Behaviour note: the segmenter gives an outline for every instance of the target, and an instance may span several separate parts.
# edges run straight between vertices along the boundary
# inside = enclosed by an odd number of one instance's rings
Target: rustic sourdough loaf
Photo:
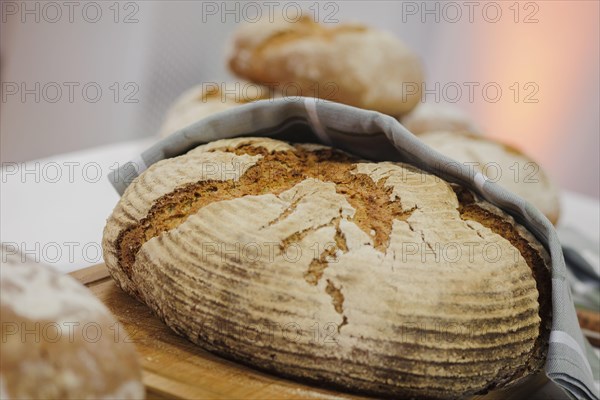
[[[559,195],[558,188],[539,165],[528,156],[516,148],[486,137],[466,131],[431,131],[420,134],[419,138],[432,148],[447,156],[473,168],[475,171],[482,172],[490,179],[525,199],[538,208],[553,224],[557,223],[560,213]]]
[[[356,24],[321,25],[306,17],[290,23],[282,19],[268,20],[245,24],[235,32],[229,63],[231,70],[241,78],[278,88],[283,96],[297,96],[316,97],[397,116],[409,111],[419,102],[423,77],[422,68],[417,56],[402,42],[391,34]]]
[[[340,151],[318,145],[291,144],[266,138],[235,138],[205,144],[180,157],[160,161],[143,173],[129,186],[107,222],[103,240],[105,262],[120,287],[146,304],[173,329],[209,351],[274,373],[377,396],[433,398],[458,398],[514,383],[543,367],[551,319],[548,266],[550,257],[534,237],[508,215],[463,188],[404,164],[364,162]]]
[[[0,318],[2,326],[2,356],[0,360],[0,398],[4,400],[17,399],[142,399],[146,393],[141,381],[141,371],[133,344],[129,342],[123,327],[119,325],[104,305],[90,292],[73,278],[55,271],[49,267],[24,259],[7,246],[2,245],[2,255],[0,289]]]
[[[409,113],[403,116],[400,121],[412,134],[419,135],[427,132],[440,131],[450,132],[461,131],[477,132],[479,130],[471,119],[459,109],[449,104],[429,103],[425,103],[421,102]]]
[[[273,89],[258,84],[247,82],[224,82],[222,83],[207,83],[190,88],[179,96],[169,108],[159,131],[160,137],[166,137],[179,130],[217,112],[221,112],[239,105],[245,104],[259,100],[268,99],[273,96]]]

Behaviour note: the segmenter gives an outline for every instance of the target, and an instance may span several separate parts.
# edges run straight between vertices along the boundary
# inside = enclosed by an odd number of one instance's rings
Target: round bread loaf
[[[108,310],[95,296],[70,276],[61,274],[49,267],[26,260],[12,248],[2,245],[0,318],[2,326],[2,355],[0,363],[0,396],[3,400],[28,398],[41,399],[144,399],[145,389],[141,382],[141,371],[133,345],[128,342],[124,329],[117,323]]]
[[[234,107],[243,104],[258,100],[272,98],[272,88],[265,87],[254,83],[244,82],[230,82],[226,83],[210,83],[194,86],[183,93],[176,99],[167,112],[159,132],[160,137],[165,137],[208,116]]]
[[[448,132],[461,131],[477,132],[479,130],[468,116],[459,109],[448,104],[419,103],[411,112],[401,118],[400,121],[412,134],[419,135],[426,132],[439,131],[444,131]]]
[[[303,18],[295,22],[276,19],[270,22],[266,20],[244,25],[237,30],[233,39],[233,48],[229,63],[231,70],[242,78],[279,88],[282,96],[298,96],[315,97],[398,116],[411,110],[419,102],[423,77],[422,69],[417,56],[393,35],[355,24],[340,24],[331,27],[315,23],[309,18]]]
[[[277,374],[377,396],[432,398],[458,398],[514,383],[543,367],[551,319],[549,255],[533,236],[508,215],[463,188],[404,164],[364,162],[340,151],[318,145],[292,144],[265,138],[238,138],[211,142],[182,156],[157,162],[130,184],[106,224],[103,241],[104,259],[119,286],[144,302],[171,328],[209,351]]]
[[[488,178],[528,201],[536,207],[555,225],[558,221],[560,210],[558,189],[538,164],[518,149],[485,137],[467,132],[440,132],[425,132],[418,137],[432,148],[447,156],[467,165],[477,171],[485,174]]]

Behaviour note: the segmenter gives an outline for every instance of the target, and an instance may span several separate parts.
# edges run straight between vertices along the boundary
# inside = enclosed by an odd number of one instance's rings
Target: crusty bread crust
[[[159,131],[159,136],[166,137],[183,128],[213,114],[230,109],[236,106],[249,103],[254,101],[273,98],[275,92],[270,88],[253,83],[245,82],[229,82],[227,83],[212,83],[194,86],[181,94],[169,108]]]
[[[379,396],[431,398],[459,398],[513,383],[543,368],[550,324],[548,254],[532,235],[501,210],[476,198],[471,192],[404,164],[367,162],[323,146],[292,145],[271,139],[240,138],[214,142],[197,148],[186,155],[157,163],[131,183],[107,223],[103,242],[106,265],[121,287],[150,306],[172,329],[211,352],[282,375]]]
[[[419,102],[423,78],[422,67],[416,55],[393,35],[359,25],[343,24],[330,27],[313,22],[310,18],[303,18],[296,22],[276,21],[261,21],[240,27],[234,35],[229,64],[232,71],[241,78],[268,85],[277,85],[283,96],[297,96],[316,97],[397,116],[409,112]]]
[[[560,215],[559,192],[557,187],[541,167],[528,156],[514,147],[484,136],[466,131],[430,131],[419,135],[420,139],[435,150],[462,163],[467,163],[478,172],[489,175],[489,178],[510,191],[520,196],[538,208],[553,224],[557,223]]]
[[[48,266],[22,259],[22,254],[15,254],[2,244],[0,292],[0,321],[2,325],[2,354],[0,358],[0,399],[144,399],[145,391],[141,378],[141,369],[134,348],[123,327],[119,325],[106,307],[91,292],[70,276],[62,274]]]
[[[400,121],[411,133],[418,135],[429,132],[440,131],[451,132],[462,131],[477,132],[479,130],[471,119],[465,114],[458,109],[449,104],[425,103],[421,102],[409,113],[403,116]]]

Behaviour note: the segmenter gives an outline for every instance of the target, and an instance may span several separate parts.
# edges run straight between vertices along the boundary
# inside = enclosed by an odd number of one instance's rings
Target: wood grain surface
[[[149,399],[182,398],[205,399],[360,399],[364,397],[329,390],[307,385],[258,371],[254,369],[222,358],[207,352],[174,333],[150,311],[148,307],[127,295],[114,283],[105,266],[102,264],[70,273],[77,279],[89,288],[112,312],[122,324],[129,337],[117,329],[109,333],[115,336],[115,340],[131,340],[135,345],[139,354],[143,370],[143,378]],[[531,378],[525,383],[516,387],[490,393],[484,396],[477,396],[473,399],[528,398],[548,381],[542,373]]]

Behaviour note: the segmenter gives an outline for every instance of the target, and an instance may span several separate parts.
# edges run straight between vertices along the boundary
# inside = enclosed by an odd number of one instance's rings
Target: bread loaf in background
[[[451,132],[460,131],[478,132],[479,130],[473,121],[466,114],[456,107],[449,104],[430,103],[420,102],[413,110],[400,118],[400,122],[413,134],[418,135],[428,132],[439,131]]]
[[[148,305],[170,328],[211,352],[278,374],[359,393],[400,398],[460,398],[512,384],[543,368],[551,320],[549,256],[537,240],[508,215],[467,190],[405,164],[364,162],[340,151],[318,145],[291,144],[266,138],[237,138],[208,143],[182,156],[157,162],[132,182],[108,219],[103,238],[104,260],[119,286]]]
[[[307,17],[294,22],[288,22],[282,19],[271,21],[265,20],[240,26],[234,35],[229,61],[230,69],[240,78],[267,85],[277,85],[282,96],[291,97],[297,96],[316,97],[397,116],[409,112],[419,102],[423,77],[421,64],[416,54],[394,35],[357,24],[319,24]]]
[[[557,187],[538,164],[520,150],[492,139],[476,134],[464,131],[430,131],[418,135],[420,139],[435,150],[477,171],[485,174],[491,180],[523,198],[539,209],[553,224],[557,223],[560,215],[559,192]]]
[[[165,137],[208,116],[234,107],[243,104],[274,97],[274,89],[254,83],[240,81],[238,82],[208,82],[192,87],[180,95],[168,109],[159,132],[160,137]]]
[[[74,279],[43,265],[24,259],[9,246],[2,245],[0,309],[0,318],[2,326],[2,356],[0,360],[0,396],[3,400],[28,398],[41,399],[144,399],[145,390],[141,380],[141,371],[133,344],[128,339],[123,327],[119,325],[104,305],[91,293]]]
[[[212,114],[254,101],[281,97],[285,97],[293,101],[299,96],[316,97],[383,112],[396,116],[408,112],[419,100],[423,77],[418,59],[402,42],[388,33],[376,31],[360,25],[336,25],[332,27],[321,26],[308,18],[304,18],[296,22],[276,21],[272,22],[264,21],[241,27],[235,32],[229,63],[232,70],[243,80],[236,82],[207,82],[189,89],[178,97],[167,111],[158,135],[165,137]]]

